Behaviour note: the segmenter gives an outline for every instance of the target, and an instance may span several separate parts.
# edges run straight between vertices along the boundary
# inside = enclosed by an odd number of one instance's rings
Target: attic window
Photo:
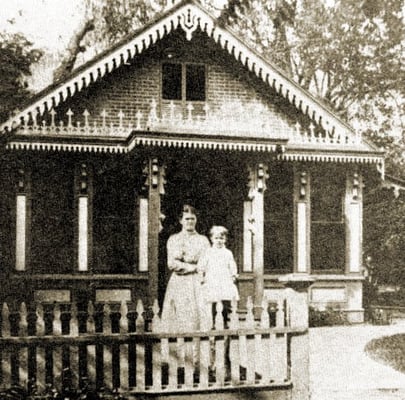
[[[162,65],[162,98],[165,100],[205,101],[206,96],[205,91],[205,85],[206,77],[205,66],[200,64],[194,64],[166,63]]]

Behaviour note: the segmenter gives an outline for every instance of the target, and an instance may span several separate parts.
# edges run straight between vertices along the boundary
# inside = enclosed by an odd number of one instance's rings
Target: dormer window
[[[205,101],[206,97],[206,72],[205,65],[199,64],[164,63],[162,66],[162,99],[164,100],[183,101]]]

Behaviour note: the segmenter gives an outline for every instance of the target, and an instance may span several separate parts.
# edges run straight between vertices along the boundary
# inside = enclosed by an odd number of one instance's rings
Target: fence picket
[[[92,344],[93,345],[87,345],[87,375],[90,382],[94,384],[96,381],[96,346]],[[90,301],[88,304],[87,317],[86,326],[86,330],[88,334],[95,334],[94,306],[93,303]]]
[[[12,386],[11,361],[11,349],[2,347],[1,356],[1,375],[2,379],[1,386],[5,388]],[[3,303],[2,310],[2,317],[1,334],[2,338],[7,338],[11,336],[10,321],[10,314],[8,306],[6,303]]]
[[[103,374],[104,386],[109,389],[113,388],[112,365],[112,350],[111,345],[104,343],[102,353],[103,351]],[[103,333],[109,336],[112,332],[111,319],[111,309],[109,304],[104,304],[103,309]]]
[[[210,340],[209,336],[205,336],[200,339],[200,350],[199,354],[200,368],[200,382],[199,386],[202,390],[208,388],[209,373],[208,375],[210,363]]]
[[[71,383],[74,388],[79,388],[79,349],[78,345],[72,344],[74,345],[69,346],[69,366],[71,379]],[[78,313],[77,304],[73,303],[71,307],[70,317],[69,324],[69,337],[79,337]]]
[[[257,371],[261,376],[261,382],[265,384],[270,383],[270,370],[271,358],[270,335],[261,335],[261,343],[256,345],[259,346],[260,356],[258,364]],[[270,327],[270,320],[268,310],[269,305],[267,299],[263,299],[262,310],[260,325],[261,329],[266,329]]]
[[[61,304],[54,304],[50,321],[46,321],[42,304],[36,304],[35,313],[34,337],[29,337],[28,312],[24,303],[20,305],[16,328],[12,322],[7,304],[3,304],[0,342],[1,378],[0,387],[8,388],[13,384],[27,385],[28,379],[34,376],[39,395],[43,392],[49,377],[57,390],[62,388],[64,367],[69,370],[72,387],[78,388],[83,374],[87,374],[90,384],[102,385],[110,389],[117,387],[123,392],[128,392],[130,386],[134,386],[133,393],[168,391],[191,391],[219,389],[229,386],[248,385],[285,384],[289,378],[287,346],[290,333],[288,326],[288,305],[282,300],[277,301],[277,310],[270,312],[273,325],[275,314],[278,333],[270,327],[269,306],[268,300],[264,298],[260,320],[256,323],[253,316],[253,301],[248,297],[246,320],[240,322],[237,311],[237,302],[233,300],[229,320],[230,333],[224,324],[222,303],[217,303],[214,324],[211,315],[202,322],[200,332],[172,332],[168,337],[160,320],[158,302],[154,302],[150,327],[151,332],[145,330],[146,325],[143,303],[139,300],[136,307],[135,333],[128,320],[128,305],[123,301],[120,306],[119,331],[121,335],[113,335],[114,321],[109,303],[103,305],[102,320],[97,320],[102,328],[96,331],[94,304],[89,302],[87,311],[86,332],[79,331],[78,311],[75,302],[70,305],[69,333],[62,331]],[[46,328],[45,322],[51,322],[50,333]],[[104,336],[108,336],[105,341],[97,341]],[[17,343],[15,347],[9,344],[11,340]],[[18,336],[10,338],[18,329]],[[52,337],[59,338],[55,342]],[[131,333],[127,338],[131,326]]]
[[[18,382],[21,387],[26,387],[28,382],[28,347],[24,346],[18,349]],[[18,326],[18,334],[20,337],[24,337],[28,336],[28,325],[27,316],[28,314],[26,304],[23,302],[21,305],[19,313],[20,315]]]
[[[239,384],[240,380],[240,366],[239,343],[239,336],[230,336],[229,353],[230,362],[231,384]],[[237,303],[234,299],[231,304],[230,327],[231,330],[239,330],[239,319],[237,313]]]
[[[35,361],[36,365],[36,384],[40,393],[45,389],[46,385],[46,354],[44,346],[37,346],[36,349]],[[37,336],[44,336],[45,332],[44,310],[42,304],[37,304],[36,309],[36,325],[35,330]]]
[[[62,387],[62,372],[63,368],[62,363],[62,350],[61,346],[52,346],[52,363],[53,383],[56,389],[60,390]],[[53,311],[52,332],[52,336],[61,336],[62,334],[61,312],[60,305],[56,304]]]
[[[145,363],[145,343],[140,342],[136,342],[135,351],[136,349],[136,386],[138,390],[145,390],[145,380],[146,376]],[[135,324],[137,333],[144,333],[145,324],[144,315],[143,317],[144,309],[143,304],[141,300],[138,300],[136,308],[137,315]]]
[[[120,388],[124,391],[128,389],[129,385],[129,344],[123,344],[119,346],[119,360],[120,382]],[[120,312],[119,329],[121,334],[125,334],[128,333],[128,309],[126,301],[122,301],[120,307]]]
[[[186,388],[190,388],[190,390],[193,386],[194,364],[194,343],[192,338],[186,338],[185,341],[185,358],[184,383]]]

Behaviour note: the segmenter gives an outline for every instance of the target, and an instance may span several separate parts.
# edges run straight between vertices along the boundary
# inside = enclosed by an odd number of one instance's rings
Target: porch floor
[[[310,384],[311,400],[403,400],[405,396],[405,375],[388,366],[379,363],[368,357],[364,350],[367,343],[372,339],[384,336],[388,336],[398,333],[405,333],[405,319],[392,325],[382,326],[367,325],[314,328],[309,330],[310,346]]]

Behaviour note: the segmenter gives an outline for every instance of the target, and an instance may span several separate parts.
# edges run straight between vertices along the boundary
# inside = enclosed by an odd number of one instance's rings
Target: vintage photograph
[[[0,19],[0,400],[249,400],[405,400],[405,0],[69,0],[1,0]]]

